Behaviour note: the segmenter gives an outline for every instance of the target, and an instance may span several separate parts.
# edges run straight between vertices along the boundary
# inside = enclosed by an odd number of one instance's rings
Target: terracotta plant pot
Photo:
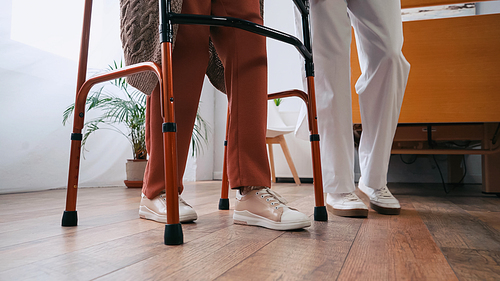
[[[144,173],[146,167],[147,161],[148,160],[142,159],[127,159],[126,168],[127,180],[124,181],[125,185],[129,188],[142,188]]]

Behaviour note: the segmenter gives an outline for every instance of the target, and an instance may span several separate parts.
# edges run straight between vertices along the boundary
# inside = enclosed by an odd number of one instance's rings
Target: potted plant
[[[127,83],[125,78],[119,78],[107,83],[97,90],[89,93],[86,103],[86,112],[93,112],[98,113],[96,117],[85,122],[83,130],[82,149],[83,154],[85,151],[85,145],[87,140],[90,135],[100,129],[108,129],[119,133],[127,138],[130,142],[133,153],[133,159],[128,159],[126,164],[127,178],[124,182],[127,187],[142,187],[142,182],[147,160],[147,154],[145,140],[146,95],[132,87]],[[197,113],[192,139],[192,146],[193,156],[197,154],[202,148],[202,142],[207,143],[209,127],[205,120]],[[63,112],[63,124],[64,126],[74,111],[74,103]],[[114,64],[109,66],[109,70],[117,69],[122,67],[122,62],[119,66],[115,61]],[[114,87],[120,91],[110,91],[109,87]],[[126,126],[119,126],[122,124]]]

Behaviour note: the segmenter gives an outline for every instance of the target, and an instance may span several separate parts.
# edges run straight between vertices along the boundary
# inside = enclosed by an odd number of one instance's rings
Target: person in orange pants
[[[267,116],[267,62],[265,37],[234,28],[201,26],[197,25],[179,25],[173,53],[173,79],[175,106],[175,120],[177,124],[178,180],[179,194],[183,191],[182,181],[188,154],[189,146],[202,87],[209,60],[209,39],[211,39],[224,66],[225,87],[229,102],[230,118],[227,153],[228,157],[228,174],[230,186],[237,190],[237,201],[234,214],[234,223],[256,225],[279,230],[295,229],[310,226],[310,221],[307,216],[288,207],[282,197],[270,190],[270,175],[265,140]],[[140,217],[166,223],[164,177],[162,120],[161,116],[159,87],[157,86],[147,100],[146,135],[146,142],[149,158],[145,174],[140,210]],[[182,13],[236,17],[262,24],[262,19],[258,0],[244,1],[222,0],[191,0],[182,2]],[[193,208],[180,198],[179,210],[181,222],[197,220],[197,215]],[[123,11],[133,7],[133,0],[122,0],[122,23],[125,17]],[[140,36],[148,35],[142,29]],[[145,54],[145,60],[153,60]],[[122,24],[122,39],[124,36]],[[124,48],[126,53],[130,48]]]

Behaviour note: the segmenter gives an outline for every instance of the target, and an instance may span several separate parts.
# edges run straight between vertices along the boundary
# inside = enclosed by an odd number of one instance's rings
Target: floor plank
[[[498,208],[499,198],[479,196],[467,197],[456,197],[452,196],[445,199],[437,197],[413,197],[413,203],[433,236],[436,243],[441,249],[446,258],[460,280],[500,280],[500,222],[500,212],[496,212]]]
[[[469,211],[481,211],[486,212],[484,211],[495,212],[500,212],[499,198],[491,196],[489,197],[455,197],[447,198],[448,200],[464,210]]]
[[[381,215],[371,211],[368,219],[364,220],[360,230],[346,260],[338,280],[426,280],[430,279],[441,280],[456,280],[455,275],[440,250],[435,244],[431,235],[408,199],[400,199],[402,210],[400,216],[391,216]]]
[[[358,230],[363,220],[338,217],[330,215],[330,220],[326,222],[313,222],[312,226],[302,231],[295,231],[285,233],[221,276],[218,280],[333,280],[337,277]]]
[[[67,228],[63,228],[62,231],[65,232],[62,236],[54,236],[46,239],[42,239],[29,243],[25,243],[2,249],[2,256],[8,257],[8,261],[0,262],[0,272],[6,270],[41,261],[83,249],[103,243],[153,229],[162,227],[153,222],[147,223],[135,219],[126,221],[102,226],[89,229],[80,229],[77,231],[66,232]],[[57,226],[52,226],[55,228],[61,228]]]
[[[500,280],[500,251],[486,251],[465,249],[449,248],[443,248],[442,250],[447,259],[452,266],[458,277],[462,280]]]
[[[500,251],[500,232],[497,231],[487,223],[466,212],[465,210],[446,199],[435,197],[421,197],[417,196],[412,198],[413,205],[432,234],[436,243],[440,247],[483,250],[489,250]]]
[[[38,192],[0,195],[0,280],[140,280],[144,279],[165,280],[364,280],[500,280],[500,198],[480,194],[480,186],[456,186],[450,194],[445,194],[440,185],[418,184],[390,184],[389,188],[400,199],[403,209],[400,216],[384,216],[371,211],[367,219],[337,217],[329,213],[329,222],[313,222],[311,227],[304,230],[286,232],[232,224],[235,191],[230,191],[231,210],[218,211],[221,181],[186,183],[182,197],[196,209],[199,218],[195,223],[183,224],[185,245],[179,246],[164,246],[163,241],[164,224],[137,218],[141,190],[121,187],[103,188],[81,188],[78,193],[79,226],[66,228],[60,226],[66,190],[53,190]],[[313,218],[314,204],[313,188],[311,184],[300,185],[277,183],[272,187],[288,200],[289,204]]]
[[[4,215],[0,217],[0,223],[23,220],[27,218],[36,218],[45,214],[45,212],[58,212],[61,216],[64,209],[66,196],[66,190],[60,189],[40,192],[36,192],[15,194],[8,194],[0,196],[0,213]],[[79,189],[77,199],[77,210],[87,206],[94,206],[109,205],[110,199],[115,202],[122,202],[133,197],[137,198],[137,193],[141,191],[137,189],[129,189],[122,187],[109,187],[105,188],[83,188]]]
[[[39,216],[26,218],[8,222],[0,223],[0,247],[4,247],[13,245],[60,235],[64,235],[78,230],[119,222],[133,218],[137,218],[137,208],[140,199],[137,191],[134,191],[135,198],[125,198],[116,194],[127,193],[131,191],[116,189],[113,193],[109,193],[108,200],[106,203],[97,201],[92,205],[84,204],[78,205],[78,228],[60,228],[64,204],[62,204],[56,209],[49,209],[45,211],[39,211]],[[98,192],[93,194],[101,196]]]
[[[478,218],[494,229],[498,232],[500,233],[500,212],[492,212],[472,211],[466,211],[470,214]]]
[[[144,279],[159,280],[212,280],[251,254],[283,233],[277,231],[241,226],[226,228],[187,243],[181,247],[170,247],[161,253],[150,258],[123,269],[102,277],[98,280],[121,280],[125,279],[130,280]]]

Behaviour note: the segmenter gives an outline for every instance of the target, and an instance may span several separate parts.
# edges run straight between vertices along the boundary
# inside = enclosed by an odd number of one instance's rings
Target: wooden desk
[[[457,140],[455,135],[471,128],[472,123],[476,124],[464,140],[482,140],[483,158],[483,192],[500,193],[500,176],[493,176],[500,173],[500,154],[486,150],[496,148],[499,144],[491,142],[500,118],[500,14],[461,17],[403,22],[404,40],[403,53],[411,65],[410,73],[399,120],[399,124],[417,124],[417,130],[410,134],[407,126],[403,131],[399,126],[396,133],[395,142],[407,139],[409,135],[415,136],[420,132],[421,137],[416,139],[425,142],[428,137],[427,133],[423,133],[422,124],[436,124],[432,130],[448,130],[439,137],[434,133],[433,140]],[[405,8],[459,3],[468,3],[463,1],[403,0],[401,5]],[[351,47],[352,83],[352,92],[355,93],[354,85],[361,73],[354,39]],[[394,150],[393,153],[430,154],[458,154],[450,151],[431,151],[427,150]],[[353,123],[361,123],[357,94],[353,94]],[[477,152],[459,151],[464,154],[480,154]]]

